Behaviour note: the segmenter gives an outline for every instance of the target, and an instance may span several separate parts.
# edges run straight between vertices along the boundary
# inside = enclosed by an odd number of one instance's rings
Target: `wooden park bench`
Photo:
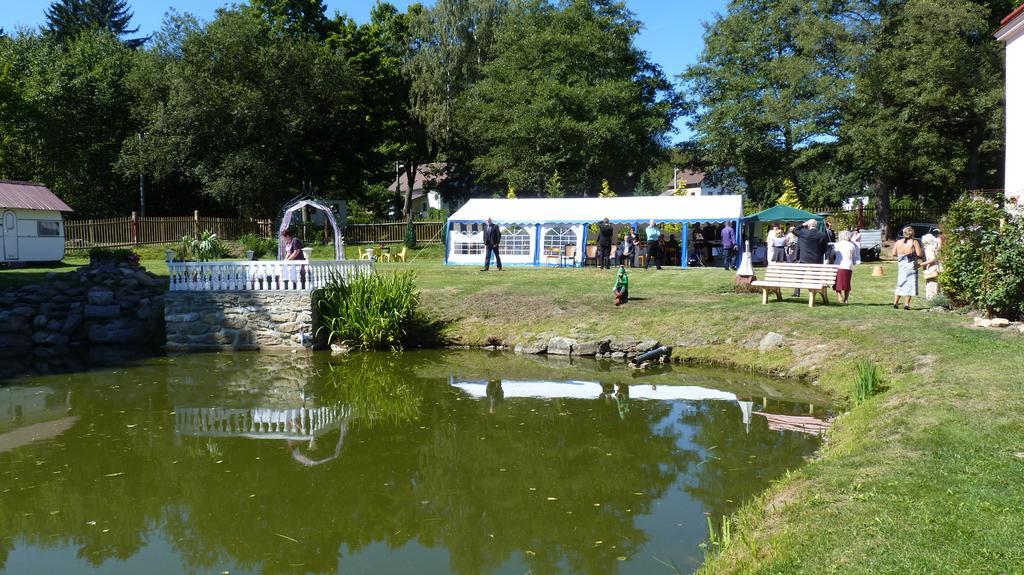
[[[828,290],[834,286],[839,266],[794,263],[770,262],[766,270],[765,279],[752,282],[752,286],[762,288],[762,303],[767,305],[769,292],[774,291],[778,301],[782,300],[781,288],[802,289],[809,291],[809,306],[813,307],[815,303],[815,296],[820,293],[824,303],[828,304]]]

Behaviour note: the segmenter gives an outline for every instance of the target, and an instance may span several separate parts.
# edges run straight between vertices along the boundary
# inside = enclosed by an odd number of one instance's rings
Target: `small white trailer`
[[[0,264],[17,264],[31,262],[56,262],[64,258],[65,232],[62,213],[74,211],[42,184],[5,180],[0,180]]]

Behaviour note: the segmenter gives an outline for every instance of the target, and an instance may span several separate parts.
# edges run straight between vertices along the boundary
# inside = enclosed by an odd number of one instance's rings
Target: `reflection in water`
[[[227,354],[172,357],[131,368],[20,380],[18,388],[0,388],[14,399],[0,405],[0,436],[41,423],[77,417],[64,428],[0,452],[0,572],[107,572],[113,571],[271,573],[664,573],[657,557],[690,569],[700,560],[698,545],[707,532],[703,513],[726,514],[814,450],[817,440],[802,433],[770,430],[767,418],[749,418],[757,396],[761,413],[805,416],[807,405],[788,402],[780,384],[724,374],[683,370],[636,379],[626,372],[601,372],[596,362],[566,365],[479,354],[416,353],[338,358]]]

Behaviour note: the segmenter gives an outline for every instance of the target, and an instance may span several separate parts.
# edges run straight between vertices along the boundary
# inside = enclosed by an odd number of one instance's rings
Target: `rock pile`
[[[527,342],[518,344],[514,348],[515,353],[537,355],[541,354],[586,357],[595,357],[601,359],[623,360],[637,356],[653,349],[660,345],[657,340],[642,340],[627,338],[606,337],[582,340],[559,336],[551,337],[539,336]]]
[[[0,349],[23,348],[35,346],[60,347],[71,345],[133,345],[161,344],[163,340],[163,295],[165,288],[159,279],[139,266],[126,263],[104,263],[85,266],[72,272],[47,274],[41,284],[7,288],[0,291]]]

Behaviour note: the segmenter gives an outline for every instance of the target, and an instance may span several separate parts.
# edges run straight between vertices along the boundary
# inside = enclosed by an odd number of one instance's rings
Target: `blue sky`
[[[645,24],[645,29],[637,39],[637,45],[650,54],[653,61],[659,64],[670,78],[674,78],[696,59],[702,47],[703,23],[712,19],[716,13],[724,12],[726,0],[626,0],[627,5]],[[181,12],[189,12],[204,20],[212,18],[216,9],[228,3],[220,0],[128,0],[134,15],[133,24],[139,27],[141,34],[148,35],[160,27],[164,13],[172,7]],[[46,11],[52,0],[0,0],[4,5],[0,15],[0,26],[11,32],[20,27],[36,27],[44,24]],[[365,21],[376,0],[327,0],[328,13],[343,12],[360,22]],[[673,138],[677,140],[689,134],[680,122],[680,132]],[[410,3],[404,0],[391,0],[402,10]]]

